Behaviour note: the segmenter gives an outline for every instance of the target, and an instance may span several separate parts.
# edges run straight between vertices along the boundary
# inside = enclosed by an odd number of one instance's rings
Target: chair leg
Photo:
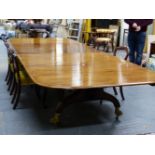
[[[13,78],[11,89],[10,91],[10,95],[12,95],[14,91],[15,87],[15,78]]]
[[[11,74],[8,85],[8,91],[10,91],[12,85],[13,79],[13,74],[11,72]]]
[[[15,110],[19,102],[19,99],[21,91],[21,88],[18,84],[17,89],[17,94],[14,105],[13,106],[14,111]]]
[[[104,46],[104,50],[105,52],[109,52],[109,47],[108,43],[105,43]]]
[[[107,45],[107,52],[109,52],[109,45]]]
[[[8,85],[11,74],[10,70],[8,76],[6,80],[6,85]]]
[[[121,86],[118,88],[120,89],[120,93],[123,101],[124,100],[125,100],[123,92],[123,87]]]
[[[10,74],[10,70],[8,66],[8,70],[5,78],[5,82],[6,80],[7,82]]]
[[[10,82],[12,77],[13,76],[11,72],[10,73],[7,81],[7,85],[9,85]]]
[[[15,84],[15,89],[12,100],[11,99],[11,104],[13,104],[15,100],[17,93],[17,84]]]
[[[112,53],[114,51],[114,47],[113,42],[111,43]]]
[[[113,88],[115,95],[118,95],[116,87],[113,87]]]

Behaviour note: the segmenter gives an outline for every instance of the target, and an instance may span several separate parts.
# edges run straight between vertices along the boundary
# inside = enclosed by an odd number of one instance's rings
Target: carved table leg
[[[51,119],[51,122],[55,124],[59,123],[60,122],[60,118],[61,114],[65,108],[69,106],[70,104],[77,103],[85,101],[94,100],[107,100],[112,102],[115,108],[116,119],[117,118],[123,113],[119,110],[120,106],[119,102],[115,97],[108,93],[103,91],[103,89],[99,88],[95,89],[79,90],[73,91],[73,93],[63,98],[62,102],[61,102],[57,105],[55,114],[54,115]]]

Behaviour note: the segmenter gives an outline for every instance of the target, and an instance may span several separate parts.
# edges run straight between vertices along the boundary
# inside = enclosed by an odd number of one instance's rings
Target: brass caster
[[[55,115],[50,119],[50,122],[56,125],[58,125],[60,122],[60,115],[62,114],[58,113],[53,114]]]
[[[118,120],[120,115],[122,115],[123,114],[121,110],[120,111],[119,107],[116,107],[115,110],[116,120]]]

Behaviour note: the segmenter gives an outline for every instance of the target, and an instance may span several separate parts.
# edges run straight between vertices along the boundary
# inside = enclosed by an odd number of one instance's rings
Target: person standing
[[[151,19],[126,19],[124,20],[128,25],[129,23],[129,31],[128,38],[129,54],[129,58],[130,62],[140,65],[141,65],[143,53],[144,45],[145,47],[145,42],[147,26],[151,24],[152,24],[153,20]]]

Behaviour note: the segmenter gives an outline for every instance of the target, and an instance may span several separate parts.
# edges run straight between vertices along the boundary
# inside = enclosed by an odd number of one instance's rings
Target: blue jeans
[[[130,62],[137,63],[135,64],[141,65],[142,59],[143,51],[145,44],[146,32],[129,32],[128,37],[129,54],[129,56]]]

